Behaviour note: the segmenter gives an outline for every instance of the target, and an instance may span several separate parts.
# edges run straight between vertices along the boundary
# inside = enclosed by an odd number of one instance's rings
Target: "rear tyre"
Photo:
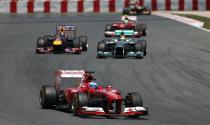
[[[142,34],[142,36],[146,36],[147,34],[147,28],[146,24],[140,24],[140,30]]]
[[[105,27],[105,32],[109,31],[113,31],[115,29],[113,29],[111,24],[107,24]],[[105,37],[111,37],[111,35],[106,33],[105,34],[104,33]]]
[[[130,11],[129,8],[125,7],[123,9],[123,15],[129,15],[130,14],[129,11]]]
[[[147,29],[146,24],[139,24],[141,25],[136,25],[134,29],[136,29],[134,30],[138,32],[141,33],[142,36],[146,36],[147,32]]]
[[[152,13],[150,8],[146,7],[145,6],[144,13],[143,11],[144,15],[151,15],[151,13]]]
[[[140,32],[141,32],[141,28],[140,25],[136,25],[134,28],[135,31]]]
[[[52,108],[56,103],[57,101],[57,94],[56,90],[54,86],[46,85],[48,86],[43,86],[40,91],[40,95],[39,99],[40,97],[40,102],[41,108],[46,109]]]
[[[87,40],[88,42],[88,40],[87,36],[79,36],[79,39],[82,47],[82,51],[87,51],[88,47]]]
[[[112,25],[111,24],[107,24],[105,27],[105,31],[112,31],[113,29],[112,30]]]
[[[73,47],[76,48],[80,48],[81,46],[80,40],[77,38],[76,37],[73,41]]]
[[[73,114],[77,116],[78,115],[80,115],[80,111],[79,111],[81,107],[86,106],[88,106],[88,99],[87,94],[83,93],[78,93],[73,96],[72,104],[72,108]]]

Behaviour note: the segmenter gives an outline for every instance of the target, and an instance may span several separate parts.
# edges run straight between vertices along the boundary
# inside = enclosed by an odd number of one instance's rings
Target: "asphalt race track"
[[[98,15],[88,14],[77,16],[77,15],[62,17],[57,15],[46,17],[32,17],[25,15],[20,15],[13,17],[6,15],[0,15],[0,124],[3,125],[208,125],[210,122],[210,48],[209,33],[180,23],[155,16],[143,16],[140,20],[148,25],[149,34],[146,38],[148,41],[149,54],[143,59],[96,59],[96,50],[97,42],[102,39],[105,25],[106,24],[120,19],[120,14],[109,14]],[[111,119],[100,117],[81,118],[65,112],[52,110],[45,110],[40,108],[38,97],[41,86],[45,84],[53,84],[54,72],[57,69],[80,69],[95,70],[97,81],[105,85],[111,84],[113,87],[121,89],[124,95],[128,92],[133,91],[141,92],[145,107],[149,107],[150,116],[137,119],[129,119],[125,118]],[[88,35],[89,41],[89,51],[80,55],[63,55],[59,54],[37,55],[35,53],[36,37],[55,32],[55,25],[60,23],[69,24],[75,24],[78,28],[79,34]]]

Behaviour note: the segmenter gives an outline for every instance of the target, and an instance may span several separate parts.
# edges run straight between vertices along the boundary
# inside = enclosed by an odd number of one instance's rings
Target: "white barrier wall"
[[[37,13],[35,12],[44,13],[72,13],[79,12],[77,13],[90,12],[121,12],[123,7],[128,5],[131,0],[0,0],[0,13]],[[139,0],[140,4],[150,7],[153,11],[159,10],[163,11],[165,10],[169,11],[178,10],[182,11],[189,10],[210,10],[210,0]]]

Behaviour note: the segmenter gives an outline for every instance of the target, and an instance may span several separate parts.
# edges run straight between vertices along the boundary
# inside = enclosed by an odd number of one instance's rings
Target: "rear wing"
[[[65,34],[67,36],[68,35],[74,37],[76,36],[76,26],[72,25],[57,25],[56,28],[56,34]]]
[[[122,33],[126,36],[131,36],[135,35],[135,34],[134,30],[115,30],[115,35],[118,36],[122,34]]]
[[[76,30],[76,26],[72,25],[57,25],[56,28],[57,31],[59,31],[63,29],[66,31],[72,31]]]
[[[127,16],[128,20],[133,21],[137,21],[137,16],[130,16],[124,15],[126,16],[122,16],[121,19],[123,22]]]
[[[56,28],[56,32],[57,34],[71,32],[76,32],[76,26],[72,25],[57,25]]]
[[[67,78],[82,78],[84,73],[86,72],[83,70],[57,70],[56,73],[56,77]]]

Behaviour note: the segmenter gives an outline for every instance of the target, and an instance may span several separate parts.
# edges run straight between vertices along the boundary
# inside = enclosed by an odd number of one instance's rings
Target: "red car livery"
[[[69,110],[73,112],[74,115],[89,115],[112,116],[123,116],[136,117],[146,115],[148,115],[148,109],[143,107],[143,103],[140,94],[134,92],[128,93],[126,97],[122,98],[120,91],[116,89],[113,89],[111,85],[104,87],[97,83],[92,75],[93,72],[90,72],[82,70],[58,70],[55,74],[55,85],[46,85],[42,86],[40,93],[40,104],[42,108],[46,108],[63,107],[63,106],[68,107]],[[76,87],[67,87],[62,90],[62,84],[67,84],[70,86],[76,83],[62,83],[63,79],[75,79],[75,78],[79,80]]]
[[[135,35],[134,33],[134,35],[137,37],[146,36],[147,31],[147,27],[146,24],[138,24],[136,21],[137,17],[136,19],[136,16],[122,16],[122,21],[119,21],[111,24],[107,24],[105,27],[105,37],[108,37],[115,36],[115,30],[134,30]]]

